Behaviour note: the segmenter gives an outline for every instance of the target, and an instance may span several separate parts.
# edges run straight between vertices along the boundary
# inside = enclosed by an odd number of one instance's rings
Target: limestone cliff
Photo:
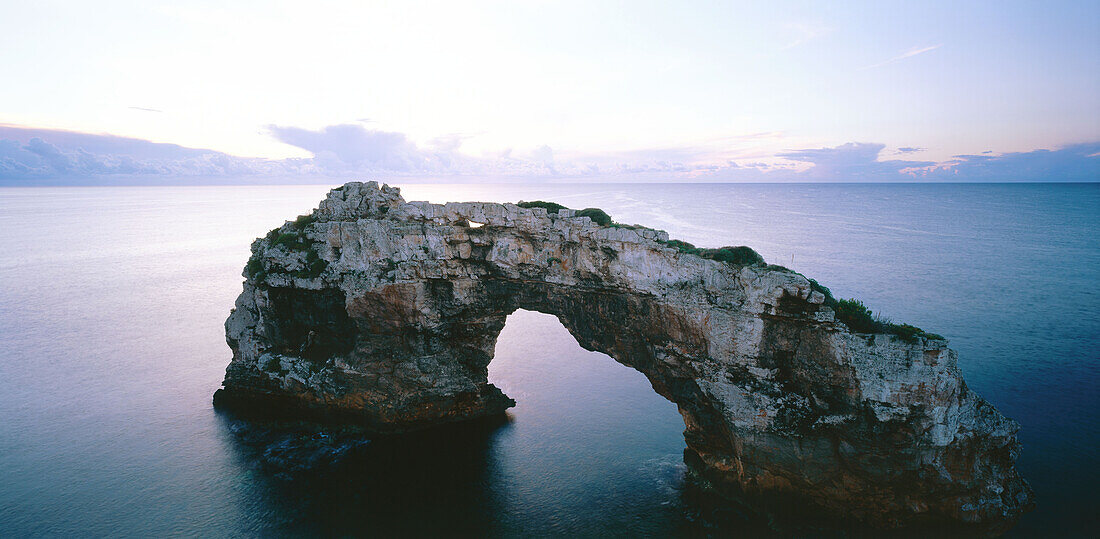
[[[233,357],[216,403],[280,409],[360,422],[380,431],[403,431],[500,413],[515,403],[487,381],[487,369],[506,316],[519,308],[555,314],[584,348],[602,352],[646,375],[655,390],[678,406],[686,425],[687,461],[720,491],[766,499],[806,501],[804,506],[883,527],[952,521],[989,534],[1003,531],[1032,505],[1030,488],[1015,470],[1018,426],[969,389],[960,377],[955,354],[942,339],[854,333],[836,320],[823,295],[802,275],[757,264],[739,265],[698,257],[670,246],[665,232],[642,228],[601,226],[568,210],[525,209],[512,204],[404,202],[396,188],[353,182],[332,191],[316,210],[254,242],[243,291],[225,325]]]

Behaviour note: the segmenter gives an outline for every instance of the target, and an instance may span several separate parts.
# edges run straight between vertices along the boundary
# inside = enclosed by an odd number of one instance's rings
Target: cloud
[[[785,167],[781,164],[741,164],[733,163],[706,171],[705,178],[718,181],[750,181],[773,182],[793,181],[814,182],[1067,182],[1100,181],[1100,142],[1069,145],[1056,150],[1043,149],[994,155],[957,155],[951,160],[939,163],[927,161],[897,160],[879,160],[885,145],[876,143],[849,143],[833,147],[796,150],[780,153],[776,156],[797,164],[800,168]]]
[[[914,47],[904,52],[885,61],[860,68],[861,70],[874,69],[898,62],[904,59],[912,57],[940,48],[943,44],[938,44],[936,45],[921,47]]]
[[[810,163],[812,166],[799,174],[802,179],[814,181],[895,181],[911,179],[904,171],[914,168],[932,166],[933,162],[897,160],[879,161],[878,157],[886,145],[878,143],[849,143],[831,148],[810,149],[781,153],[777,155],[792,161]]]
[[[398,172],[433,172],[437,170],[432,161],[432,155],[421,150],[403,134],[366,129],[358,125],[344,124],[326,127],[318,131],[292,127],[268,126],[269,130],[277,140],[306,150],[314,154],[314,162],[321,169],[337,172],[388,170]]]
[[[542,146],[524,154],[508,151],[498,156],[483,158],[470,156],[459,151],[461,144],[470,135],[454,134],[435,138],[425,147],[418,146],[401,133],[370,129],[361,125],[343,124],[312,130],[293,127],[269,126],[269,130],[278,141],[310,151],[314,156],[308,165],[313,172],[324,175],[369,174],[426,175],[533,176],[541,175],[578,174],[578,170],[569,169],[564,171],[557,169],[553,150],[548,146]]]
[[[52,178],[65,178],[81,182],[91,179],[109,177],[194,177],[199,176],[230,177],[285,175],[300,172],[300,167],[291,160],[276,161],[232,156],[219,152],[116,136],[0,125],[0,179],[8,182]]]
[[[142,182],[179,181],[220,178],[227,182],[252,181],[331,179],[422,177],[445,178],[465,177],[494,181],[518,181],[568,177],[577,180],[646,181],[833,182],[972,181],[1100,181],[1100,142],[1076,144],[1059,148],[1000,154],[958,155],[945,162],[883,159],[885,143],[853,142],[830,147],[793,149],[766,156],[755,150],[739,150],[735,139],[723,139],[718,146],[661,148],[593,154],[563,152],[546,145],[530,149],[510,149],[484,156],[473,156],[460,152],[464,135],[440,136],[421,147],[402,133],[369,129],[362,125],[345,124],[315,130],[271,125],[267,130],[279,141],[310,151],[312,157],[275,160],[239,157],[215,151],[106,135],[0,125],[0,181],[9,184],[49,179],[77,183],[100,183],[133,177]],[[889,155],[916,153],[924,148],[905,145]]]
[[[1033,182],[1063,181],[1067,182],[1100,181],[1100,141],[1068,145],[1056,150],[1042,149],[1025,152],[1014,152],[997,155],[957,155],[950,161],[939,164],[928,171],[924,178],[942,181],[962,181],[1001,182],[1026,181]]]
[[[140,111],[159,113],[163,113],[163,111],[158,109],[148,108],[135,106],[131,106],[127,108]]]

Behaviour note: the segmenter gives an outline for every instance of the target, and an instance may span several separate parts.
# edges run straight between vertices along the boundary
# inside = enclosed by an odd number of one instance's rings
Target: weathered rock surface
[[[332,191],[312,214],[255,241],[243,291],[225,325],[233,357],[215,403],[281,409],[355,421],[381,431],[403,431],[501,413],[515,403],[487,381],[487,369],[506,316],[520,308],[554,314],[585,348],[602,352],[646,375],[656,391],[677,405],[686,423],[687,461],[722,492],[806,503],[798,505],[887,528],[922,523],[956,523],[984,533],[1001,533],[1032,505],[1032,490],[1015,470],[1018,426],[965,386],[946,341],[849,332],[803,275],[759,266],[738,266],[685,254],[665,245],[667,234],[657,230],[602,227],[565,209],[555,215],[510,204],[404,202],[396,188],[353,182]]]

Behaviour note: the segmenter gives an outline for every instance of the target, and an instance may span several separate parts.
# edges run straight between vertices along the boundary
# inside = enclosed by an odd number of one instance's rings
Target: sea
[[[396,439],[375,440],[354,431],[245,419],[215,410],[210,402],[231,357],[222,326],[240,289],[251,240],[315,207],[333,185],[251,186],[44,187],[0,188],[0,537],[195,536],[770,536],[782,528],[716,502],[692,480],[683,463],[683,423],[674,405],[656,394],[643,376],[602,354],[583,350],[553,316],[520,310],[508,318],[489,368],[489,379],[519,403],[502,422],[445,428]],[[1100,184],[403,184],[405,199],[439,202],[549,200],[574,208],[600,207],[619,222],[645,224],[702,247],[749,245],[771,262],[792,268],[830,287],[838,298],[859,298],[877,313],[948,337],[968,385],[1021,425],[1019,469],[1035,488],[1037,505],[1008,536],[1096,536],[1100,506]]]

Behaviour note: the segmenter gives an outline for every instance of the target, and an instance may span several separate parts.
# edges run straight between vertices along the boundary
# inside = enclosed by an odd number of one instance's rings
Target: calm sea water
[[[255,424],[215,412],[210,403],[230,356],[221,326],[241,287],[240,273],[252,238],[315,206],[329,187],[0,188],[0,535],[356,535],[367,534],[616,535],[761,534],[761,528],[709,506],[684,478],[682,422],[674,406],[654,393],[642,375],[578,346],[554,317],[521,311],[510,317],[499,341],[489,378],[519,402],[507,424],[448,429],[390,442],[370,442],[352,434]],[[1100,185],[407,185],[403,190],[408,200],[553,200],[571,207],[601,206],[621,222],[648,224],[701,246],[750,244],[768,259],[816,278],[842,297],[859,297],[877,311],[949,337],[970,386],[1022,424],[1020,468],[1036,489],[1039,506],[1012,532],[1015,536],[1096,534],[1100,431]]]

